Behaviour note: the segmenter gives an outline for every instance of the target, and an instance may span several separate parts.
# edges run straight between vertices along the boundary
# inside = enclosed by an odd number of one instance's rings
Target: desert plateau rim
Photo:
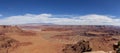
[[[60,25],[48,25],[30,26],[23,25],[21,26],[15,26],[5,25],[1,25],[0,28],[0,52],[3,53],[85,53],[83,52],[88,53],[92,52],[116,52],[117,48],[117,46],[115,50],[114,44],[118,42],[119,42],[120,38],[120,27],[112,26],[96,25]]]

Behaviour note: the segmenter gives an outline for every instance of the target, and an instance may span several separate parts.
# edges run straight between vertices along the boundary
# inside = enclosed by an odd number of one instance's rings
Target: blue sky
[[[59,14],[63,14],[72,15],[70,14],[74,15],[78,15],[93,14],[100,14],[107,15],[120,16],[119,13],[120,15],[120,0],[0,0],[0,13],[6,16],[16,15],[27,14],[25,13],[37,14],[44,13]]]
[[[113,19],[114,18],[119,20],[120,18],[120,0],[0,0],[0,18],[3,22],[3,23],[7,22],[6,23],[8,22],[3,20],[8,19],[11,17],[18,16],[26,16],[27,14],[36,15],[49,14],[47,15],[51,14],[52,16],[50,17],[57,18],[55,17],[60,18],[70,18],[74,19],[72,18],[77,17],[91,15],[95,15],[106,16],[110,18],[111,19]],[[13,19],[12,21],[14,22]],[[118,20],[117,22],[119,23]]]

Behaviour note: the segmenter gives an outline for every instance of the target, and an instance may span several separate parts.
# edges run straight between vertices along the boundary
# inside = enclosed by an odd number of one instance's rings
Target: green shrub
[[[118,41],[118,46],[120,46],[120,41]]]
[[[119,47],[116,53],[120,53],[120,49]]]

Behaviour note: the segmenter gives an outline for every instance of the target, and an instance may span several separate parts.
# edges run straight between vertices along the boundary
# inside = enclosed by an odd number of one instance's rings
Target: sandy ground
[[[9,35],[9,37],[13,38],[21,42],[22,43],[26,43],[24,42],[28,43],[26,42],[32,43],[30,44],[20,46],[15,49],[13,49],[15,50],[10,52],[12,53],[61,53],[62,45],[61,43],[55,42],[50,41],[45,39],[40,35],[34,36],[28,36],[14,35]]]

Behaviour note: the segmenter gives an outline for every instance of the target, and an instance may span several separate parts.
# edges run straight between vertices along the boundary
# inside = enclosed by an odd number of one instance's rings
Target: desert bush
[[[117,49],[116,53],[120,53],[120,48],[118,48],[118,51]]]

